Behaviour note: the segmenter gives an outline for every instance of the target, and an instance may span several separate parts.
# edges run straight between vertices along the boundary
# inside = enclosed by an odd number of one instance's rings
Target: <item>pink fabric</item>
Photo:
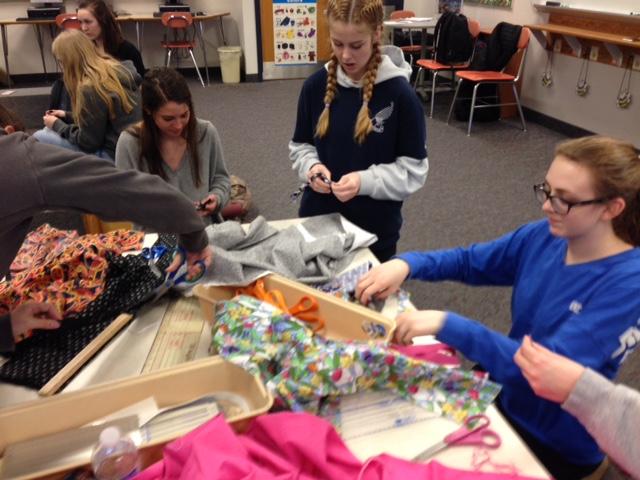
[[[164,450],[164,459],[140,473],[134,480],[222,479],[227,480],[318,480],[326,479],[359,480],[391,480],[422,479],[459,480],[475,479],[488,480],[524,479],[528,477],[454,470],[433,461],[428,464],[417,464],[386,455],[375,456],[363,465],[347,448],[329,422],[309,414],[287,412],[261,416],[255,419],[246,434],[236,435],[221,415],[181,438],[167,445]]]
[[[405,346],[396,344],[389,345],[392,349],[404,355],[411,357],[415,359],[446,366],[460,366],[461,362],[454,348],[442,343],[435,343],[437,344],[423,345],[409,345]]]

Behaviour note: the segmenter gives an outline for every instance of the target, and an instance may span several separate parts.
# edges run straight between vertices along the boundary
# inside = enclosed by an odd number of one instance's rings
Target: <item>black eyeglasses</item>
[[[542,183],[533,186],[534,192],[537,200],[542,204],[549,200],[552,208],[555,213],[561,215],[567,215],[573,207],[580,206],[603,203],[609,200],[609,198],[603,197],[590,200],[571,202],[551,194],[548,184]]]

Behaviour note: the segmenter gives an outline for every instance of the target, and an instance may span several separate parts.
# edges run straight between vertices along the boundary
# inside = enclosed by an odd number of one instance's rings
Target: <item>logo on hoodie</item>
[[[377,133],[384,133],[384,123],[387,119],[391,117],[394,107],[394,103],[391,101],[390,105],[384,108],[374,115],[372,121],[373,131]]]

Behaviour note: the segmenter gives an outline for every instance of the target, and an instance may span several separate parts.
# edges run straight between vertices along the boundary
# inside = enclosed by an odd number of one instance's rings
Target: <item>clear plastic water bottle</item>
[[[94,449],[92,455],[92,466],[96,480],[123,480],[132,478],[139,472],[138,457],[138,451],[134,442],[127,436],[123,436],[117,427],[108,427],[102,431],[99,438],[99,442]]]

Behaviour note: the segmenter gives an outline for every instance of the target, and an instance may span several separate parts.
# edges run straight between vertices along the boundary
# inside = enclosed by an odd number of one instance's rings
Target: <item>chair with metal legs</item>
[[[409,38],[409,45],[405,45],[400,47],[403,52],[408,54],[410,59],[410,65],[413,65],[414,63],[413,59],[415,55],[419,57],[422,51],[422,45],[413,45],[413,38],[412,31],[410,28],[408,32]],[[397,10],[391,12],[390,17],[391,20],[400,20],[408,18],[415,17],[415,13],[410,10]]]
[[[195,30],[189,28],[193,26],[193,19],[191,14],[187,12],[165,12],[161,18],[162,22],[165,27],[165,38],[161,43],[165,49],[166,67],[170,66],[172,54],[184,50],[188,51],[195,67],[199,79],[203,87],[206,87],[197,64],[193,51],[195,44]]]
[[[480,32],[480,25],[478,21],[468,19],[469,32],[474,42],[474,49],[469,59],[463,63],[459,64],[444,64],[435,60],[437,55],[437,50],[434,50],[433,59],[421,59],[416,62],[419,68],[413,87],[417,90],[418,86],[423,79],[425,70],[431,72],[432,76],[432,80],[429,118],[433,117],[435,95],[438,75],[447,72],[453,73],[458,70],[463,70],[468,68],[475,51],[475,44]],[[454,80],[452,77],[450,90],[453,89]],[[437,45],[437,38],[434,44]]]
[[[517,46],[517,50],[511,58],[518,59],[517,73],[513,75],[504,72],[505,68],[501,71],[477,71],[469,70],[457,71],[455,76],[458,82],[454,97],[452,101],[447,119],[447,124],[449,124],[462,83],[465,81],[474,83],[473,91],[471,99],[471,105],[468,122],[467,135],[470,136],[474,113],[474,109],[481,108],[498,107],[508,105],[516,105],[520,118],[523,131],[526,131],[526,125],[517,89],[517,84],[520,79],[524,66],[526,54],[531,36],[531,32],[529,28],[523,27],[521,31]],[[482,101],[482,97],[478,97],[478,88],[484,84],[511,85],[515,102],[503,103],[482,103],[477,106],[477,100]]]

